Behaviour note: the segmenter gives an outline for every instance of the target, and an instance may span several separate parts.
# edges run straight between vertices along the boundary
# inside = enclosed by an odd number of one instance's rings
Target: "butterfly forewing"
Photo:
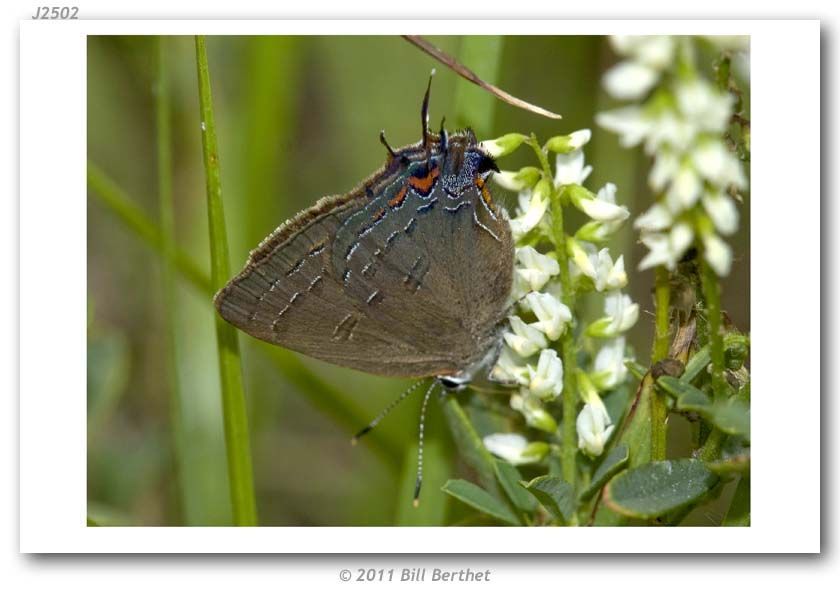
[[[254,252],[245,268],[217,295],[216,304],[222,317],[254,337],[339,365],[378,374],[409,377],[454,374],[483,358],[498,337],[498,327],[506,313],[512,278],[513,248],[509,225],[503,212],[495,207],[480,177],[454,192],[443,183],[458,173],[449,173],[439,144],[430,156],[419,144],[398,150],[403,159],[400,168],[386,167],[348,196],[323,200],[279,229]],[[471,136],[453,137],[448,150],[469,144]]]

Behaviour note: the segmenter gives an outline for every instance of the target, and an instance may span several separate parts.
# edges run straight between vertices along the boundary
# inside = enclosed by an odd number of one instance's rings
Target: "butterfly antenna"
[[[406,397],[419,387],[425,380],[422,379],[415,382],[396,399],[388,405],[366,426],[351,438],[351,443],[355,446],[361,437],[369,432],[392,410]]]
[[[389,155],[389,158],[392,159],[396,157],[395,152],[387,141],[385,135],[385,131],[381,129],[380,136],[380,141],[386,149]]]
[[[415,508],[419,506],[419,497],[422,485],[423,465],[423,445],[424,439],[425,417],[428,401],[435,387],[439,384],[439,380],[436,379],[428,388],[424,397],[421,409],[419,427],[418,455],[417,458],[417,473],[414,490],[413,505]],[[445,392],[444,388],[441,392]]]
[[[448,146],[448,135],[444,127],[445,123],[445,115],[441,121],[439,135],[440,139],[441,151],[445,157]]]
[[[436,70],[432,68],[421,109],[422,144],[426,152],[427,162],[427,168],[429,163],[431,154],[431,148],[429,134],[429,129],[428,125],[429,121],[429,117],[428,113],[430,94],[432,79],[435,74]]]

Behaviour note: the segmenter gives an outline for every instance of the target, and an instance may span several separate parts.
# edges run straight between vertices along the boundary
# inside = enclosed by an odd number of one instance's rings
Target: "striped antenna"
[[[396,399],[388,405],[366,426],[351,438],[351,443],[355,446],[361,437],[369,432],[392,410],[405,398],[420,386],[425,380],[422,379],[415,382]]]
[[[424,439],[425,417],[427,405],[433,390],[440,382],[437,378],[430,386],[425,393],[421,409],[419,427],[418,456],[417,459],[417,473],[414,492],[413,505],[415,508],[419,506],[419,497],[422,484],[423,466],[423,445]],[[445,388],[441,388],[441,395],[446,393]]]

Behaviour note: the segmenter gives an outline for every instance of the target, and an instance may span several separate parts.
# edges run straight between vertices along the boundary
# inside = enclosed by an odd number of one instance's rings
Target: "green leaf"
[[[715,426],[727,433],[742,436],[748,441],[750,440],[750,410],[749,405],[739,401],[734,396],[725,402],[713,406],[710,417]]]
[[[711,360],[710,351],[710,346],[706,345],[692,355],[685,367],[684,371],[680,378],[681,381],[685,383],[691,383],[696,376],[707,367]]]
[[[621,473],[613,478],[604,488],[604,502],[611,509],[626,516],[640,518],[652,518],[687,506],[700,500],[718,482],[718,476],[707,469],[702,461],[694,459],[678,459],[680,460],[654,462]]]
[[[729,508],[722,522],[723,526],[750,526],[750,478],[747,476],[743,476],[738,483]]]
[[[475,470],[482,486],[498,499],[504,501],[505,496],[496,481],[496,471],[493,457],[485,446],[458,402],[455,398],[450,398],[443,407],[457,447],[460,454],[467,464]]]
[[[711,406],[711,401],[702,391],[681,379],[669,376],[663,376],[656,379],[657,386],[676,399],[678,408],[681,403],[687,407],[685,410],[692,410],[703,411],[706,407]],[[698,408],[691,408],[693,406]]]
[[[585,500],[591,497],[611,478],[618,472],[626,467],[629,459],[629,450],[626,445],[622,444],[612,449],[602,461],[593,475],[589,487],[581,494],[581,498]]]
[[[711,462],[707,462],[706,467],[711,471],[717,474],[722,475],[737,473],[748,473],[750,469],[750,464],[751,460],[749,454],[742,454],[729,457]]]
[[[637,389],[636,395],[627,413],[624,423],[620,429],[620,434],[617,440],[617,444],[626,444],[629,450],[629,466],[633,467],[650,462],[651,458],[651,394],[653,386],[652,377],[647,377],[642,380]]]
[[[723,432],[733,435],[739,435],[749,440],[750,436],[750,413],[749,404],[741,399],[748,392],[740,392],[725,401],[713,403],[709,397],[700,390],[682,380],[666,376],[657,379],[657,385],[670,395],[676,398],[676,409],[684,411],[691,411],[699,414]]]
[[[630,360],[625,360],[624,363],[628,370],[637,380],[641,381],[647,373],[647,368],[637,362]]]
[[[508,524],[519,525],[517,517],[505,503],[499,501],[482,488],[470,482],[459,479],[447,481],[441,489],[466,504],[495,518]]]
[[[508,497],[516,508],[524,512],[532,512],[536,509],[537,504],[533,497],[520,484],[522,478],[517,468],[504,460],[496,459],[494,464],[497,479],[506,493]]]
[[[532,480],[524,486],[549,512],[553,516],[562,522],[567,523],[574,517],[575,505],[574,491],[571,485],[559,477],[544,475]]]
[[[750,449],[748,441],[742,437],[738,436],[728,436],[723,442],[720,449],[720,457],[706,463],[707,468],[716,473],[721,475],[725,475],[741,473],[749,473],[750,467]]]

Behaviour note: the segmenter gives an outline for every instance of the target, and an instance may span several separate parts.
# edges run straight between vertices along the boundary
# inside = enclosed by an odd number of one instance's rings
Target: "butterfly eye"
[[[485,174],[491,172],[491,171],[496,172],[500,171],[494,159],[490,156],[482,153],[480,157],[476,171],[481,174]]]
[[[458,379],[446,377],[440,377],[438,380],[445,389],[452,392],[457,392],[465,389],[466,385],[464,381]]]

